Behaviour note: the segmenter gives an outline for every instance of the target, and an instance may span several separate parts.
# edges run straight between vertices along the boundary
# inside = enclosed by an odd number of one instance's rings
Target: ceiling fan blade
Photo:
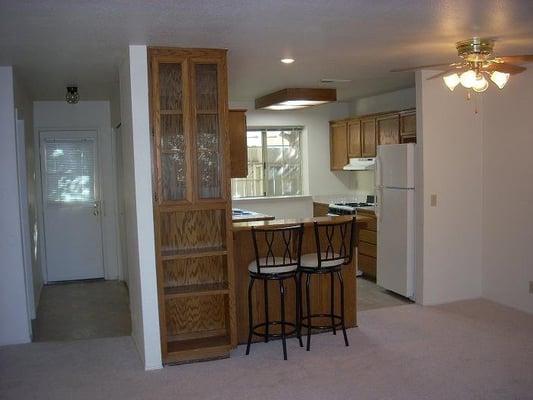
[[[405,72],[418,70],[423,69],[429,69],[433,68],[438,69],[444,69],[454,65],[456,63],[450,64],[451,63],[448,63],[444,64],[439,64],[427,65],[412,67],[396,69],[391,70],[390,72]]]
[[[433,76],[432,76],[426,80],[431,80],[446,76],[455,72],[455,73],[459,74],[466,70],[466,68],[464,67],[455,67],[442,72]]]
[[[486,71],[491,72],[496,71],[504,73],[515,74],[517,74],[522,72],[526,70],[527,68],[520,66],[515,65],[506,63],[492,63],[483,69]]]
[[[516,64],[531,63],[533,62],[533,55],[516,55],[512,56],[498,56],[497,59],[499,59],[506,63],[512,63]]]

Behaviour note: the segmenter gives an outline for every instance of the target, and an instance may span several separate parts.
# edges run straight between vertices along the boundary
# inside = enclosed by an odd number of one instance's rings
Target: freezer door
[[[383,188],[381,192],[381,200],[380,215],[378,219],[377,275],[377,285],[409,298],[414,298],[414,219],[413,212],[414,190]]]
[[[394,188],[414,188],[414,154],[415,144],[410,143],[408,144],[384,145],[378,147],[377,159],[378,169],[376,179],[377,185]]]

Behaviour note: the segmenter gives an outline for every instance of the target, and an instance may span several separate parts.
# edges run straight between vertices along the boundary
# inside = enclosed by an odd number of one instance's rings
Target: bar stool
[[[299,325],[307,328],[307,341],[306,350],[310,351],[311,329],[322,330],[331,329],[336,336],[336,328],[341,327],[343,331],[345,345],[349,346],[345,325],[344,294],[344,284],[342,276],[342,267],[351,263],[353,256],[353,250],[355,242],[355,217],[347,221],[315,222],[314,227],[316,246],[316,252],[302,255],[299,268],[300,280],[299,292],[301,297],[301,289],[302,275],[306,274],[306,315],[303,317],[303,309],[300,310],[301,321]],[[310,295],[310,276],[319,274],[330,274],[330,314],[311,314]],[[341,306],[340,315],[335,315],[335,286],[334,277],[336,273],[340,286],[340,300]],[[330,318],[332,324],[324,326],[312,325],[312,318]]]
[[[296,333],[301,347],[303,347],[300,331],[300,298],[298,269],[301,253],[303,230],[303,224],[286,227],[263,227],[259,228],[253,227],[251,231],[255,255],[255,259],[248,266],[250,280],[248,290],[249,333],[246,350],[246,356],[249,352],[253,335],[263,337],[266,343],[271,338],[281,338],[283,350],[284,360],[287,360],[286,337]],[[253,325],[252,300],[252,291],[255,280],[263,280],[265,322]],[[268,281],[278,281],[280,290],[281,320],[269,321]],[[285,286],[283,282],[288,279],[294,279],[296,292],[296,305],[295,309],[296,317],[295,323],[287,322],[285,318]],[[275,325],[281,325],[281,334],[269,333],[269,328]],[[286,332],[286,326],[292,327],[292,331]],[[264,327],[264,333],[257,330]]]

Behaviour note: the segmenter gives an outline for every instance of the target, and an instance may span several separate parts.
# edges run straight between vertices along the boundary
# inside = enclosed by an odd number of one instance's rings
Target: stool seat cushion
[[[287,273],[292,272],[297,270],[297,261],[291,259],[280,257],[274,257],[276,258],[268,257],[268,263],[266,258],[260,258],[259,261],[261,267],[259,272],[262,274],[276,274]],[[257,263],[255,259],[249,264],[248,268],[249,272],[258,273]],[[270,267],[267,265],[277,265],[286,264],[289,263],[294,263],[294,265],[282,266],[274,266]]]
[[[304,268],[318,268],[318,253],[309,253],[301,256],[301,266]],[[334,260],[322,261],[321,268],[329,268],[336,267],[342,265],[345,261],[344,257],[343,259]],[[322,259],[329,258],[334,258],[339,257],[339,254],[332,254],[330,253],[326,255],[326,253],[322,251],[321,256]]]

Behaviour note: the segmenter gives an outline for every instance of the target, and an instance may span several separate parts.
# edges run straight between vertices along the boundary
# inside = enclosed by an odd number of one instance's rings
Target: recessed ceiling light
[[[290,64],[294,63],[295,60],[292,58],[284,58],[280,60],[282,63],[286,64]]]

